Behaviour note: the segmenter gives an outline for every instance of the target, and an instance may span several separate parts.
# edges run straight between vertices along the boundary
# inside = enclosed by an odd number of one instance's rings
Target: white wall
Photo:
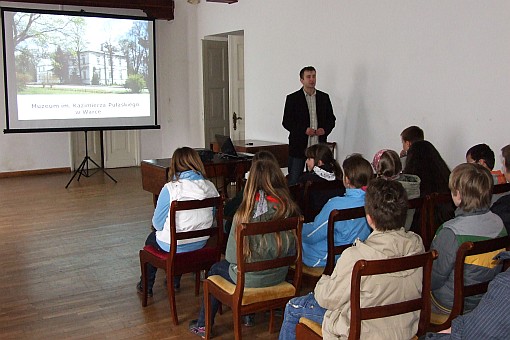
[[[282,113],[286,95],[300,87],[298,72],[302,66],[313,65],[318,69],[318,88],[330,94],[337,119],[337,124],[329,139],[338,142],[340,159],[353,152],[360,152],[370,159],[380,148],[391,148],[399,151],[401,147],[399,135],[402,129],[410,125],[420,125],[425,131],[426,138],[434,143],[451,167],[463,161],[465,152],[473,144],[487,142],[499,156],[499,149],[510,142],[501,124],[509,118],[510,104],[510,1],[476,1],[454,0],[441,1],[393,0],[338,1],[316,0],[242,0],[232,6],[201,2],[198,13],[198,37],[243,29],[245,34],[246,137],[286,142],[288,134],[281,126]]]
[[[198,93],[190,91],[190,85],[194,90],[198,87],[195,77],[190,77],[190,73],[197,73],[199,61],[195,48],[190,54],[188,42],[196,42],[196,23],[195,19],[196,7],[190,6],[184,1],[178,0],[176,4],[176,19],[172,21],[160,20],[156,21],[157,66],[157,86],[158,122],[161,126],[162,130],[141,130],[141,153],[142,159],[169,157],[175,148],[186,145],[194,147],[203,147],[201,113],[198,104]],[[0,133],[0,172],[69,167],[71,166],[70,133],[58,133],[7,134]],[[145,15],[140,11],[126,10],[92,9],[90,11],[132,15]],[[0,129],[5,129],[5,113],[4,96],[2,95],[0,103]],[[0,6],[21,7],[19,3],[0,2]],[[37,8],[61,9],[59,6],[42,5]],[[0,66],[0,76],[3,80],[3,68]],[[0,87],[0,92],[4,94],[3,81]],[[24,7],[35,7],[32,3]]]
[[[158,115],[162,130],[142,131],[142,158],[168,157],[177,146],[187,145],[198,147],[203,146],[201,40],[204,36],[240,30],[245,31],[246,136],[250,138],[287,142],[287,132],[280,126],[285,96],[300,87],[298,71],[305,65],[314,65],[318,71],[318,88],[330,93],[338,124],[329,139],[339,143],[339,159],[353,152],[361,152],[369,159],[380,148],[401,149],[399,133],[408,125],[419,125],[425,130],[426,138],[433,142],[451,166],[463,161],[465,152],[472,145],[486,141],[499,156],[499,149],[510,142],[502,126],[510,111],[510,1],[424,0],[244,0],[232,5],[202,2],[197,5],[188,4],[185,0],[176,0],[175,21],[157,21],[157,43]],[[68,133],[0,135],[0,172],[70,166]],[[2,118],[0,126],[3,130],[5,123]]]

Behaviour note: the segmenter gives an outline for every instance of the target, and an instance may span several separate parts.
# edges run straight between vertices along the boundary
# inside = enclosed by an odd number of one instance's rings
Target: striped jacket
[[[432,277],[432,303],[446,314],[449,314],[453,305],[454,289],[454,268],[457,250],[462,243],[469,241],[474,242],[506,236],[507,232],[500,217],[486,209],[481,211],[467,212],[457,208],[454,219],[446,222],[439,228],[431,245],[431,249],[436,249],[440,254],[433,264]],[[493,258],[498,252],[466,257],[464,271],[464,279],[467,284],[472,284],[492,279],[495,275],[501,271],[501,265],[497,265]],[[465,298],[465,312],[469,311],[476,307],[482,296],[478,295]]]

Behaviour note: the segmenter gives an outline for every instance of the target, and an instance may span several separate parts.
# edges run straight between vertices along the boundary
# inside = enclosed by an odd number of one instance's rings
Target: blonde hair
[[[493,186],[493,179],[488,169],[479,164],[471,163],[463,163],[454,168],[449,178],[449,187],[454,196],[458,190],[461,200],[459,207],[460,208],[467,212],[488,208],[491,202]]]
[[[266,157],[258,153],[252,162],[247,182],[244,190],[243,199],[233,219],[233,226],[238,227],[242,223],[246,223],[250,222],[256,202],[257,193],[261,190],[267,195],[278,201],[278,207],[275,214],[271,219],[277,219],[295,216],[299,215],[299,209],[296,203],[292,199],[287,186],[287,182],[279,166],[274,157]],[[289,240],[290,235],[294,235],[294,241],[296,236],[291,233],[271,233],[276,239],[278,255],[288,252],[288,249],[282,249],[284,244],[281,237],[284,236]],[[251,251],[247,237],[243,241],[244,256],[247,260],[251,257]],[[291,241],[286,243],[289,248]],[[263,239],[268,236],[264,234]]]
[[[199,173],[205,177],[206,174],[204,166],[197,152],[193,149],[189,147],[182,147],[176,149],[173,154],[171,159],[171,163],[168,175],[169,181],[173,182],[178,181],[181,173],[185,171],[192,170]]]

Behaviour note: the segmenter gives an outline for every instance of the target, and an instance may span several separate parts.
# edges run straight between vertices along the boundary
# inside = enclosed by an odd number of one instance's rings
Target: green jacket
[[[255,262],[263,260],[273,259],[277,257],[277,249],[275,236],[270,234],[259,235],[251,236],[249,241],[251,252],[251,258],[249,262]],[[250,288],[259,288],[266,287],[278,284],[284,281],[288,271],[288,267],[282,267],[263,271],[245,273],[245,287]],[[233,226],[230,231],[226,251],[225,259],[230,263],[229,270],[230,278],[237,284],[237,261],[236,254],[237,246],[235,230],[237,229]],[[268,196],[268,211],[256,218],[252,218],[250,222],[263,222],[272,220],[278,206],[279,205]],[[287,249],[289,239],[292,244],[289,248],[289,253],[295,253],[295,242],[292,233],[288,232],[288,238],[285,233],[281,233],[282,239],[282,249]],[[282,254],[283,257],[289,254]]]

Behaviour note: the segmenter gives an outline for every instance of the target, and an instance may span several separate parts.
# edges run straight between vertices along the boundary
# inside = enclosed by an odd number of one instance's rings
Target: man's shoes
[[[198,324],[198,319],[196,319],[191,321],[190,322],[188,328],[190,332],[201,337],[201,338],[205,338],[205,326],[199,327]]]
[[[136,287],[138,293],[143,295],[143,290],[142,283],[140,280]],[[153,297],[153,292],[152,288],[148,288],[148,291],[147,296],[149,297]]]

